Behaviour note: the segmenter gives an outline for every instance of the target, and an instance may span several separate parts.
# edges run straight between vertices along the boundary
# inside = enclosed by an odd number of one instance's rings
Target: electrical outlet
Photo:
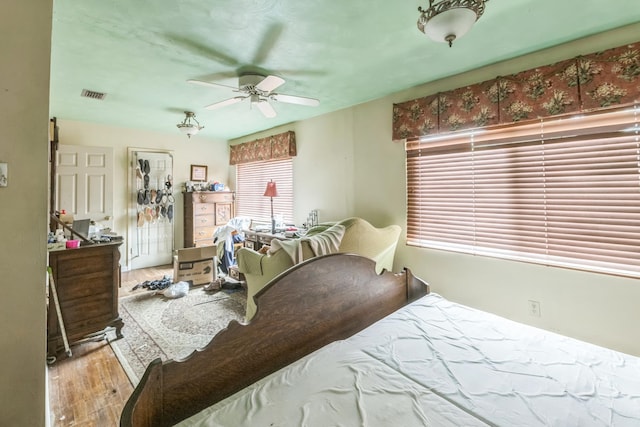
[[[541,312],[540,303],[539,301],[529,300],[528,302],[529,314],[530,316],[537,317],[541,317]]]

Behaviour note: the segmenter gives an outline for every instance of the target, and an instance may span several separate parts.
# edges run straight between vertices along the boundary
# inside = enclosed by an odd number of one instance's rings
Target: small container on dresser
[[[184,248],[195,247],[208,246],[213,244],[213,237],[217,228],[227,223],[235,214],[235,193],[226,191],[202,191],[198,192],[184,192]]]

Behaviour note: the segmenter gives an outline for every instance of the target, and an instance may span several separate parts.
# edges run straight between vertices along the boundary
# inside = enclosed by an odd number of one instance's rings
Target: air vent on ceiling
[[[83,89],[81,93],[81,96],[91,98],[91,99],[102,100],[106,97],[106,93],[104,93]]]

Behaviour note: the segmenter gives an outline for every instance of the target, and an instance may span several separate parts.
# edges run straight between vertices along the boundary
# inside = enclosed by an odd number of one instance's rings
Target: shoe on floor
[[[205,286],[204,287],[203,289],[208,292],[217,291],[221,290],[220,289],[220,285],[217,281],[213,281]]]

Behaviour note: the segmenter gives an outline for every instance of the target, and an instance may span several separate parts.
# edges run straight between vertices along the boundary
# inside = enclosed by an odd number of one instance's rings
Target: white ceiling
[[[176,124],[184,118],[184,110],[191,110],[205,127],[198,137],[230,139],[351,106],[425,83],[628,24],[640,22],[640,0],[489,0],[485,13],[467,35],[454,42],[453,48],[432,41],[417,30],[418,6],[427,7],[428,1],[301,0],[54,0],[52,45],[50,114],[61,119],[84,121],[178,134]],[[229,89],[189,85],[188,79],[206,80],[236,87],[238,74],[246,71],[278,75],[287,81],[276,92],[318,98],[321,102],[317,108],[274,102],[277,118],[267,119],[245,102],[214,111],[205,110],[204,106],[235,96]],[[103,101],[80,97],[82,89],[108,93]]]

